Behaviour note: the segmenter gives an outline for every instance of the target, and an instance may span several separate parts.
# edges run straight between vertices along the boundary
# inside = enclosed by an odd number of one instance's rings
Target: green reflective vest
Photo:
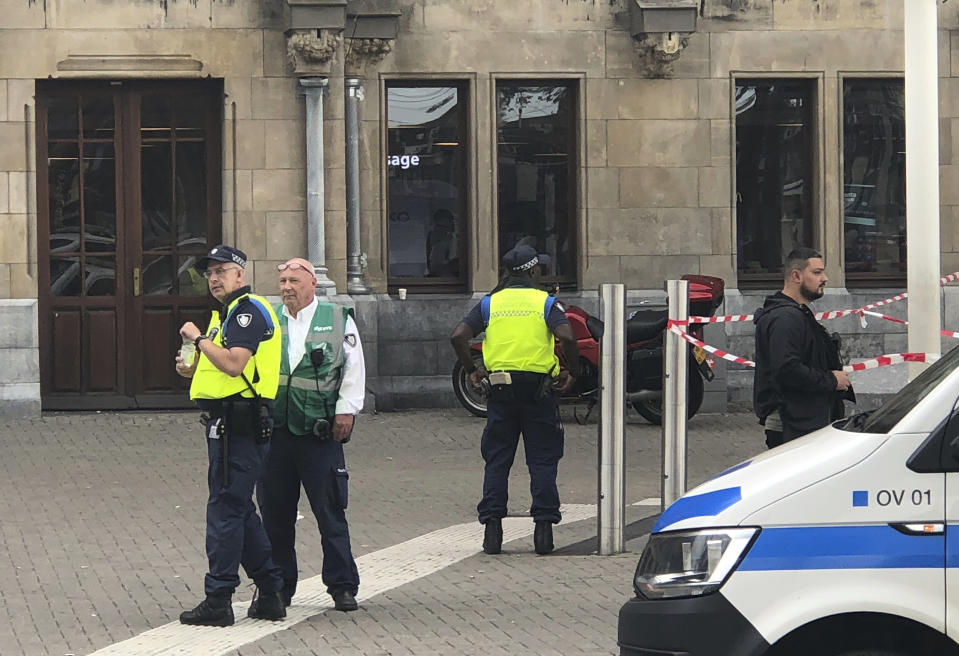
[[[260,343],[255,354],[251,357],[242,373],[253,386],[259,396],[271,399],[275,398],[277,392],[280,363],[281,336],[276,315],[266,299],[254,294],[244,294],[233,300],[226,309],[227,324],[238,304],[245,299],[250,299],[265,316],[269,328],[273,329],[272,335]],[[216,368],[202,351],[190,387],[190,399],[222,399],[238,394],[251,399],[253,394],[242,377],[229,375]],[[224,331],[221,327],[219,311],[214,311],[206,333],[215,345],[224,346]]]
[[[559,361],[554,349],[554,338],[545,321],[545,310],[548,293],[534,288],[507,288],[490,295],[489,319],[483,344],[483,357],[486,369],[490,371],[522,371],[540,373],[550,373],[555,377],[559,372]]]
[[[280,383],[275,405],[275,421],[277,426],[286,426],[291,433],[301,435],[311,433],[316,419],[333,418],[345,362],[344,341],[346,321],[352,310],[331,303],[319,301],[307,334],[304,355],[298,363],[289,363],[289,346],[288,320],[279,304],[276,309],[282,334],[282,354],[279,379]],[[315,367],[310,356],[313,350],[322,350],[323,363]]]

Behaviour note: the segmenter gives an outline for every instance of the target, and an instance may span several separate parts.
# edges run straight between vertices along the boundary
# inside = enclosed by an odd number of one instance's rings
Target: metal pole
[[[346,86],[345,111],[346,143],[346,182],[347,204],[347,290],[349,294],[368,294],[372,291],[365,283],[363,275],[363,257],[361,248],[360,223],[359,136],[358,103],[364,97],[360,78],[347,78],[345,82]]]
[[[600,555],[609,555],[625,551],[624,533],[625,515],[624,421],[625,387],[625,286],[621,284],[602,284],[599,289],[600,299],[600,315],[605,327],[600,343],[601,396],[599,432],[599,494],[598,531]]]
[[[316,290],[317,294],[336,295],[335,283],[328,278],[325,262],[325,206],[323,107],[323,97],[328,85],[328,78],[301,78],[298,82],[302,93],[305,97],[306,111],[307,203],[307,236],[308,258],[313,265],[316,279]]]
[[[906,225],[908,313],[908,351],[940,353],[940,322],[941,302],[939,282],[940,272],[939,164],[938,65],[937,0],[904,0],[905,72],[905,96],[907,220]],[[928,366],[920,363],[909,363],[909,375],[912,379]]]
[[[687,418],[687,349],[685,341],[672,331],[667,331],[665,338],[663,413],[662,431],[663,435],[663,458],[662,509],[666,508],[684,494],[686,488]],[[668,314],[670,319],[684,321],[688,318],[688,283],[684,280],[667,280]]]

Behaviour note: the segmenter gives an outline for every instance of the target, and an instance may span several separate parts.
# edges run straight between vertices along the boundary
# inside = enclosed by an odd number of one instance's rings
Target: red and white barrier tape
[[[898,323],[904,325],[908,325],[908,321],[897,318],[887,315],[879,313],[868,311],[862,311],[859,315],[867,315],[876,317],[888,321]]]
[[[844,366],[843,370],[847,372],[861,371],[907,362],[932,363],[939,359],[940,354],[922,353],[899,353],[883,355],[866,361]],[[668,329],[672,332],[677,334],[686,341],[700,348],[725,360],[750,367],[755,367],[755,362],[746,358],[740,357],[704,343],[683,330],[679,322],[669,320]],[[953,336],[959,337],[955,332]]]
[[[843,370],[849,372],[859,371],[906,362],[910,362],[933,363],[939,359],[940,354],[922,353],[900,353],[898,354],[890,354],[862,362],[844,366]]]
[[[859,315],[867,315],[876,317],[888,321],[904,325],[908,325],[908,321],[887,315],[868,311],[862,311]],[[942,336],[953,338],[959,338],[959,332],[945,330],[941,330],[940,332]]]
[[[815,315],[818,320],[828,320],[852,314],[857,314],[909,298],[907,292],[890,298],[854,309],[822,312]],[[753,321],[754,315],[733,315],[706,317],[692,316],[687,319],[688,323],[700,324],[734,322],[742,322]],[[959,280],[959,271],[942,277],[939,282],[940,286]]]
[[[690,335],[682,329],[678,322],[670,321],[667,328],[677,334],[685,340],[690,343],[700,347],[704,350],[721,358],[729,361],[751,367],[755,367],[755,363],[745,358],[733,355],[715,347],[710,346]]]

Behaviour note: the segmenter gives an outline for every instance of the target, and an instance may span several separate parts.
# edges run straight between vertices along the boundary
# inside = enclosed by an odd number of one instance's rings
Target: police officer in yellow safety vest
[[[207,278],[210,292],[223,306],[214,312],[205,334],[193,322],[184,323],[179,332],[186,346],[192,341],[198,358],[180,351],[176,358],[176,372],[192,379],[190,396],[202,410],[208,449],[208,486],[206,545],[209,567],[204,584],[206,598],[194,609],[181,613],[180,622],[191,625],[228,626],[235,622],[230,598],[240,582],[238,571],[240,564],[257,587],[247,615],[255,619],[278,620],[287,616],[280,593],[282,582],[280,571],[272,560],[270,543],[251,497],[267,453],[272,429],[273,404],[279,381],[281,337],[276,316],[266,299],[252,293],[244,281],[245,253],[229,246],[217,245],[194,266]]]
[[[580,374],[578,346],[568,319],[552,297],[534,285],[536,266],[548,264],[548,256],[539,254],[530,246],[520,244],[502,258],[509,275],[496,291],[484,297],[456,327],[451,336],[451,342],[460,362],[476,387],[488,380],[487,424],[482,437],[481,452],[486,464],[482,498],[477,507],[479,523],[485,524],[483,550],[488,554],[500,554],[502,542],[502,518],[507,515],[508,479],[521,431],[523,435],[532,499],[530,513],[534,520],[534,548],[537,555],[549,554],[553,549],[552,525],[561,521],[559,496],[556,483],[558,463],[563,454],[564,431],[555,394],[569,391]],[[469,340],[485,330],[483,365],[475,366],[471,358]],[[554,348],[554,337],[559,340],[568,370],[560,371],[560,363]]]
[[[275,434],[256,494],[275,559],[283,577],[282,599],[289,606],[297,588],[298,571],[295,547],[295,532],[301,484],[304,489],[319,529],[323,554],[322,579],[337,611],[357,610],[358,571],[351,549],[347,519],[348,479],[343,444],[351,438],[355,415],[362,410],[365,398],[365,362],[357,328],[350,309],[316,299],[314,266],[303,258],[292,258],[278,266],[281,303],[276,309],[283,337],[279,389],[276,399]]]

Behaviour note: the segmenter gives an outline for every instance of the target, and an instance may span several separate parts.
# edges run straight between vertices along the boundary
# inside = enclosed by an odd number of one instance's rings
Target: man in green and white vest
[[[273,549],[273,558],[283,575],[282,600],[289,606],[296,589],[298,572],[294,545],[297,508],[302,483],[317,521],[324,557],[321,576],[338,610],[355,611],[359,578],[351,547],[345,511],[348,499],[348,474],[345,464],[343,444],[351,438],[355,415],[362,410],[365,394],[365,364],[358,331],[350,309],[316,299],[315,291],[316,280],[312,263],[295,257],[278,266],[282,305],[275,308],[283,338],[279,385],[275,405],[275,428],[271,447],[257,493],[263,521]]]

